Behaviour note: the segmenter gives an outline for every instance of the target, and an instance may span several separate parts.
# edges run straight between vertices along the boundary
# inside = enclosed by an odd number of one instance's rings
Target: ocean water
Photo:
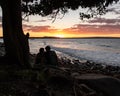
[[[38,53],[39,49],[39,48],[44,47],[47,45],[50,45],[51,46],[53,50],[57,50],[55,51],[62,54],[66,54],[68,56],[81,60],[87,60],[92,61],[98,63],[110,65],[116,65],[120,66],[120,39],[30,39],[29,41],[30,47],[30,51],[33,55],[34,54]]]

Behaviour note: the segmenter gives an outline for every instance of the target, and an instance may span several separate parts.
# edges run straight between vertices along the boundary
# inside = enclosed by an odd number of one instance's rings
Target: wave
[[[68,56],[74,57],[78,59],[83,59],[88,60],[99,63],[111,65],[119,65],[120,67],[120,43],[119,45],[120,39],[108,39],[110,40],[106,39],[33,39],[35,40],[30,40],[30,47],[31,53],[35,53],[35,55],[38,51],[40,47],[46,47],[44,46],[49,45],[53,47],[53,49],[54,49],[64,54],[68,54],[66,55]]]
[[[89,50],[79,50],[68,48],[63,48],[55,47],[51,47],[57,51],[59,51],[63,53],[68,54],[68,55],[76,58],[82,60],[84,59],[98,63],[110,65],[115,65],[120,66],[120,53],[107,52],[103,51],[98,51],[94,50],[96,51],[91,50],[93,51]]]

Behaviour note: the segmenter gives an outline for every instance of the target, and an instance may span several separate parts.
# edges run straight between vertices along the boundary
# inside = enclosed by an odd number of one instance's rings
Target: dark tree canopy
[[[53,18],[56,17],[57,14],[59,13],[64,14],[70,10],[68,9],[75,10],[81,8],[87,8],[88,11],[89,9],[88,13],[82,12],[80,12],[80,15],[81,19],[85,18],[89,18],[94,16],[95,15],[101,15],[105,13],[106,11],[106,7],[107,7],[111,4],[116,3],[120,0],[23,0],[22,7],[22,11],[28,15],[35,15],[37,14],[42,16],[46,16],[50,14],[52,14]]]

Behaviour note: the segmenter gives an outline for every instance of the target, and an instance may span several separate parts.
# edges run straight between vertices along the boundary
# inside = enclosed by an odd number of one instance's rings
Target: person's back
[[[45,50],[46,49],[45,55],[46,59],[46,64],[49,65],[53,65],[57,66],[58,64],[58,59],[56,54],[55,51],[51,51],[51,50],[50,46],[46,46]]]
[[[40,48],[39,52],[36,57],[35,62],[35,64],[45,64],[45,55],[44,48]]]

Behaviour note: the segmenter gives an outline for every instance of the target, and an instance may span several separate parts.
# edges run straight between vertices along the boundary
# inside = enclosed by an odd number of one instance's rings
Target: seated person
[[[47,65],[53,65],[57,66],[58,64],[58,58],[55,51],[51,50],[50,46],[46,46],[45,48],[46,50],[45,54],[46,62]]]
[[[40,48],[39,51],[39,53],[37,55],[35,60],[35,64],[45,64],[45,53],[44,48]]]

